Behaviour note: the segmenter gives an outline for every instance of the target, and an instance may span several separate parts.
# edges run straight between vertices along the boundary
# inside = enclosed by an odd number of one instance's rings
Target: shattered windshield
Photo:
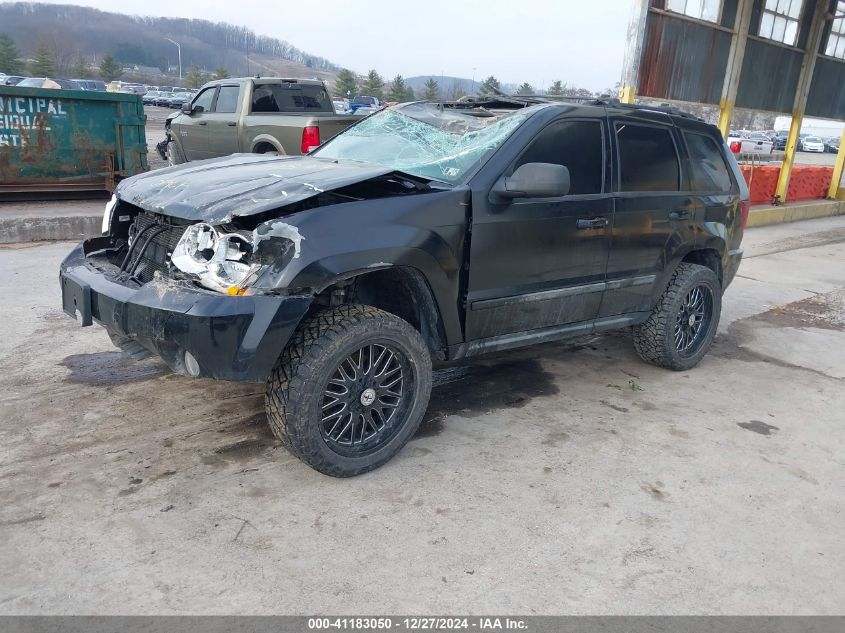
[[[450,183],[457,182],[489,152],[499,146],[529,116],[523,111],[509,112],[499,116],[478,117],[456,111],[444,110],[436,104],[424,103],[412,103],[377,113],[348,129],[313,153],[320,158],[369,162],[423,177]]]

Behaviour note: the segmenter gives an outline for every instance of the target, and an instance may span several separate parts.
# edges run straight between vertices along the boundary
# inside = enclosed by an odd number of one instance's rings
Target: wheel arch
[[[384,310],[406,321],[420,333],[434,358],[445,359],[447,340],[445,325],[437,299],[425,275],[414,266],[385,264],[351,270],[333,279],[319,291],[315,298],[314,306],[325,306],[340,303],[364,304]]]
[[[252,153],[264,153],[268,151],[275,151],[282,155],[287,155],[280,142],[273,136],[266,134],[261,134],[252,139],[250,151]]]

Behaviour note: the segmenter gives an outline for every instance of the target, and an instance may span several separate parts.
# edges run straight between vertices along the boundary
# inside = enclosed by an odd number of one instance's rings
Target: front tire
[[[416,432],[427,407],[431,390],[431,357],[423,339],[411,325],[394,315],[370,306],[345,305],[320,311],[302,323],[284,351],[268,380],[264,406],[273,432],[293,454],[319,472],[336,477],[354,476],[376,468],[391,459]]]
[[[697,365],[710,348],[718,326],[721,310],[721,287],[713,271],[705,266],[682,262],[674,272],[665,291],[644,323],[633,328],[633,339],[636,351],[642,359],[651,364],[677,371],[687,370]]]

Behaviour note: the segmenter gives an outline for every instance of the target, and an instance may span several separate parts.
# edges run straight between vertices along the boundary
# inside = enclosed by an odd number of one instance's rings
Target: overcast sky
[[[545,87],[555,79],[596,91],[613,86],[620,77],[627,21],[632,0],[430,0],[410,2],[399,0],[185,0],[145,0],[141,3],[106,0],[66,0],[60,3],[79,4],[115,12],[145,15],[199,18],[247,26],[260,34],[281,38],[305,51],[361,73],[375,67],[383,76],[440,74],[480,79],[492,74],[505,83],[529,82],[536,88]]]

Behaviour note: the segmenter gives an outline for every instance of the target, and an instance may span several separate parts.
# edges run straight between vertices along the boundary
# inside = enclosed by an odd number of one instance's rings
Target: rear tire
[[[284,351],[268,380],[264,406],[273,432],[293,454],[319,472],[336,477],[354,476],[376,468],[391,459],[415,433],[425,412],[431,392],[431,357],[423,339],[411,325],[394,315],[370,306],[345,305],[319,312],[302,323]]]
[[[640,357],[648,363],[677,371],[687,370],[697,365],[710,348],[718,326],[721,309],[721,287],[713,271],[705,266],[682,262],[674,272],[667,287],[648,318],[644,323],[633,328],[633,339],[635,348]]]

